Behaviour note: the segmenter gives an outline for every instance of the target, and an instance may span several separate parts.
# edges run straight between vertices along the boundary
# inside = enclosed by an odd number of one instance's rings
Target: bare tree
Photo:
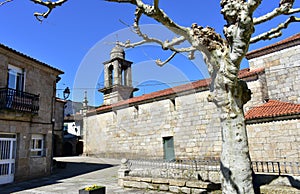
[[[279,0],[279,6],[269,13],[257,18],[253,18],[253,14],[263,0],[220,0],[221,13],[227,23],[223,30],[225,39],[211,27],[203,27],[197,24],[192,24],[191,27],[183,27],[174,22],[163,10],[159,8],[159,0],[153,0],[153,4],[148,4],[140,0],[106,0],[110,2],[127,3],[136,6],[135,19],[133,26],[135,31],[143,40],[135,43],[126,42],[119,45],[126,47],[135,47],[140,45],[154,42],[160,45],[164,49],[173,51],[173,54],[164,62],[158,60],[157,64],[161,66],[171,60],[177,53],[188,52],[191,60],[194,56],[195,51],[200,51],[202,54],[212,79],[210,93],[208,100],[215,103],[220,114],[222,137],[221,169],[222,193],[242,193],[249,194],[254,193],[248,143],[243,110],[243,105],[251,99],[251,92],[248,88],[246,82],[238,79],[238,72],[240,68],[240,64],[248,50],[249,44],[257,42],[261,40],[271,39],[281,35],[281,30],[288,27],[290,23],[300,21],[294,14],[300,12],[300,8],[294,9],[294,0]],[[144,15],[153,18],[179,36],[169,41],[164,41],[150,37],[142,32],[139,26],[140,17]],[[287,15],[288,19],[274,28],[252,38],[255,27],[281,15]],[[47,17],[51,10],[66,1],[62,0],[55,2],[43,2],[39,0],[31,0],[49,8],[48,12],[41,14],[34,14],[37,16]],[[185,48],[179,46],[186,41],[191,45]]]

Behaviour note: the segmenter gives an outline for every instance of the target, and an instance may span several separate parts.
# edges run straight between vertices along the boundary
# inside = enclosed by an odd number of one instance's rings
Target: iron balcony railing
[[[14,90],[16,89],[4,88],[0,88],[0,109],[5,109],[31,113],[36,114],[38,113],[39,107],[39,95],[36,95],[20,91]]]

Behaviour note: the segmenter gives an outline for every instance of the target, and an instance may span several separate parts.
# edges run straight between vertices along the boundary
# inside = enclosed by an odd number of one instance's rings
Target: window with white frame
[[[8,65],[8,88],[14,89],[18,91],[24,91],[25,76],[23,75],[25,74],[23,69],[10,65]]]
[[[45,155],[44,148],[44,135],[38,134],[34,134],[32,135],[31,144],[31,156],[36,157],[40,157]]]

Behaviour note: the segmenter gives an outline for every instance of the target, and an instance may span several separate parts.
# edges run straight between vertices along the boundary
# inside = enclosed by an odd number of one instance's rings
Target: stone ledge
[[[186,182],[185,180],[175,179],[169,179],[169,185],[174,186],[182,186],[180,187],[185,186]]]
[[[135,181],[140,182],[142,177],[136,177],[130,176],[126,176],[122,179],[125,181]]]
[[[125,187],[131,187],[141,189],[145,189],[156,190],[165,191],[185,193],[204,193],[208,191],[217,190],[221,188],[220,184],[215,184],[215,183],[199,181],[195,180],[194,181],[190,180],[176,179],[159,178],[141,177],[140,177],[127,176],[122,179],[124,188]]]
[[[286,186],[270,185],[265,185],[260,187],[260,193],[263,194],[299,194],[300,192],[300,190],[297,189],[292,187]]]
[[[160,178],[152,178],[152,183],[165,184],[169,184],[169,180],[168,179]]]
[[[193,188],[206,189],[211,190],[215,190],[220,189],[221,185],[220,187],[220,184],[214,184],[209,182],[197,181],[187,181],[186,184],[187,187]]]
[[[152,182],[152,178],[148,177],[142,177],[141,176],[140,181],[150,183]]]

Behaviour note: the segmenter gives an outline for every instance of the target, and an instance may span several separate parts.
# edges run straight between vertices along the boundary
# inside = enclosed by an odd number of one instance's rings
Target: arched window
[[[109,81],[108,79],[109,83],[109,86],[112,86],[114,83],[114,70],[113,65],[110,65],[108,69],[109,71]]]
[[[122,69],[121,77],[122,83],[122,85],[127,85],[126,80],[126,74],[125,69]]]

